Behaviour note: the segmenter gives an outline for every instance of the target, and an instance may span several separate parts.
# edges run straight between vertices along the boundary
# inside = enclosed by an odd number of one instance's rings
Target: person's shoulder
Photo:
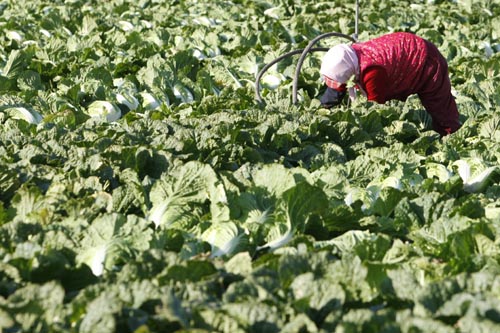
[[[423,40],[423,39],[414,33],[401,31],[402,32],[394,32],[381,36],[383,37],[391,39],[395,39],[399,40],[403,39],[404,40],[416,40],[418,41]]]
[[[366,67],[363,72],[365,79],[370,78],[378,78],[385,77],[387,76],[387,72],[383,65],[374,63],[376,64],[370,64],[372,65]]]
[[[383,45],[390,46],[409,48],[417,48],[424,47],[425,39],[413,33],[409,32],[393,32],[381,36],[372,40],[374,43]]]

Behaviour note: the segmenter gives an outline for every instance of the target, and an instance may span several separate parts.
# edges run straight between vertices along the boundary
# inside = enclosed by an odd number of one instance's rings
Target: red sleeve
[[[371,67],[366,70],[363,77],[363,81],[368,100],[376,102],[382,104],[386,102],[387,98],[387,92],[388,80],[386,71],[382,68],[378,67]]]
[[[345,84],[341,84],[336,90],[340,92],[344,92],[347,91],[347,84],[343,83]]]

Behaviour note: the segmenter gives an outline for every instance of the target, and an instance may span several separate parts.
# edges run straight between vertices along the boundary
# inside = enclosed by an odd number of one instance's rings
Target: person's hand
[[[343,99],[346,94],[346,90],[340,91],[327,87],[327,88],[324,93],[320,98],[321,106],[328,109],[338,105],[342,102]]]

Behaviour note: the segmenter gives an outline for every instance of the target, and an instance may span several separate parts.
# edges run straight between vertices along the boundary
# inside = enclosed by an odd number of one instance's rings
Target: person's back
[[[365,74],[372,70],[381,69],[385,71],[385,80],[384,84],[386,92],[384,100],[377,100],[380,104],[388,100],[395,99],[404,101],[410,95],[418,92],[421,88],[425,81],[423,74],[424,65],[427,58],[427,45],[425,40],[413,34],[400,32],[386,35],[364,42],[352,44],[352,48],[357,52],[360,66],[360,73],[359,84],[365,89],[364,78]]]
[[[404,101],[409,95],[417,94],[426,110],[433,119],[433,129],[443,136],[455,132],[460,127],[459,116],[456,104],[452,95],[446,59],[442,55],[434,44],[411,33],[400,32],[389,34],[361,43],[356,43],[350,46],[343,44],[335,46],[329,50],[323,59],[320,71],[325,78],[326,83],[330,90],[344,90],[349,77],[355,76],[355,82],[364,93],[368,100],[383,103],[389,100],[396,99]]]

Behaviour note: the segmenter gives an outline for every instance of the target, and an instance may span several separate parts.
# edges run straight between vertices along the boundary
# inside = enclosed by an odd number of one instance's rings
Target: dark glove
[[[327,87],[327,88],[324,93],[320,98],[321,106],[328,109],[335,106],[339,105],[342,101],[344,97],[346,94],[346,90],[340,91]]]

